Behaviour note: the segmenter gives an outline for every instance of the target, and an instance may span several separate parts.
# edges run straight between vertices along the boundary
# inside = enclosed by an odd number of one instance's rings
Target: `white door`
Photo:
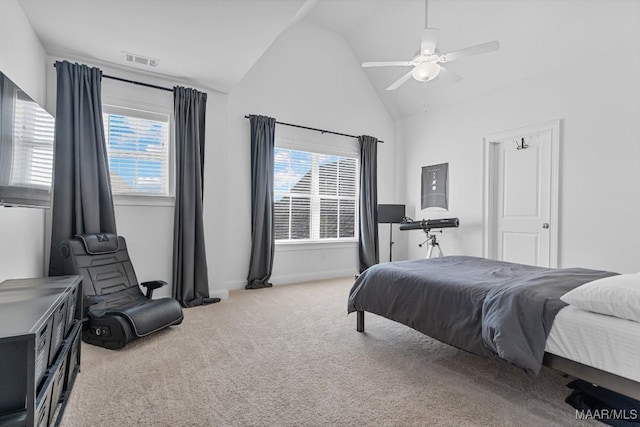
[[[557,136],[558,122],[528,127],[489,136],[485,143],[489,144],[487,172],[488,194],[487,240],[490,258],[518,263],[550,267],[557,267]]]

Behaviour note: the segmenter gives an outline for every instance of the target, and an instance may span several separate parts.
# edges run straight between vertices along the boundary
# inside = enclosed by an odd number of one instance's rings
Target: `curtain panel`
[[[359,231],[359,250],[360,272],[379,262],[379,255],[377,199],[377,148],[378,140],[370,136],[360,136],[358,139],[360,146],[360,168]]]
[[[203,192],[205,137],[205,121],[207,94],[196,90],[177,86],[174,91],[175,142],[176,148],[176,181],[174,223],[173,264],[172,273],[173,297],[185,307],[197,306],[215,301],[209,298],[208,272],[205,247],[203,217]]]
[[[61,244],[76,234],[105,232],[117,234],[111,189],[102,113],[101,88],[102,70],[84,65],[62,61],[55,64],[57,76],[57,90],[54,147],[54,170],[51,245],[49,269],[49,276],[63,275],[62,256],[59,249]]]
[[[250,115],[251,139],[251,222],[252,242],[250,260],[246,289],[255,289],[273,286],[269,281],[272,273],[275,245],[274,218],[274,158],[275,128],[276,120],[270,117]]]

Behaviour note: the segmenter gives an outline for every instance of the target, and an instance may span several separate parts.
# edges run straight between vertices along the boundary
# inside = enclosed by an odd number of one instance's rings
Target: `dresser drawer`
[[[35,425],[39,427],[44,427],[48,426],[49,422],[51,403],[52,388],[53,384],[50,380],[47,387],[39,393],[38,397],[36,400]]]
[[[78,287],[74,287],[69,294],[66,304],[67,309],[66,318],[64,337],[68,336],[73,326],[74,322],[76,318],[76,310],[78,299]]]
[[[58,367],[53,375],[53,383],[51,395],[51,399],[49,415],[49,421],[52,421],[56,412],[60,399],[62,395],[64,385],[66,377],[66,357],[58,366]]]
[[[67,390],[69,389],[72,378],[77,366],[79,365],[78,357],[81,343],[81,329],[78,329],[70,349],[68,353],[67,360],[67,366],[65,384],[64,389]]]
[[[36,334],[36,338],[35,345],[36,349],[35,372],[35,381],[36,389],[39,387],[42,380],[43,379],[49,365],[49,354],[50,350],[54,316],[51,316],[45,324]]]
[[[51,343],[48,360],[48,364],[51,365],[55,362],[56,357],[63,343],[65,334],[67,310],[67,300],[65,300],[56,307],[53,317],[53,321]]]

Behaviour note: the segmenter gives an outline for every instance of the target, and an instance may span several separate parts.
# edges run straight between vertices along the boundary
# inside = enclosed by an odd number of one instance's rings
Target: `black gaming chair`
[[[83,341],[110,349],[121,348],[134,339],[145,336],[169,326],[180,324],[183,319],[182,308],[176,300],[169,298],[151,299],[154,290],[166,284],[162,281],[145,282],[140,284],[148,289],[146,296],[141,291],[127,251],[126,243],[123,237],[107,233],[78,235],[61,246],[65,274],[82,275],[83,301],[85,323],[83,331]]]

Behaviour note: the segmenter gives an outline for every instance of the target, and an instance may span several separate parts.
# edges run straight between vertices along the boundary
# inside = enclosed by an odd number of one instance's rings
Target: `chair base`
[[[135,338],[131,331],[131,327],[125,319],[119,316],[109,316],[107,317],[90,319],[83,330],[82,339],[87,343],[113,350],[123,348],[129,342]]]
[[[130,342],[139,338],[133,334],[130,326],[127,320],[120,316],[115,315],[105,317],[89,319],[85,325],[82,335],[82,340],[89,344],[94,345],[113,350],[120,349],[124,347]],[[175,326],[182,324],[183,318],[181,317],[174,322],[166,326]]]

